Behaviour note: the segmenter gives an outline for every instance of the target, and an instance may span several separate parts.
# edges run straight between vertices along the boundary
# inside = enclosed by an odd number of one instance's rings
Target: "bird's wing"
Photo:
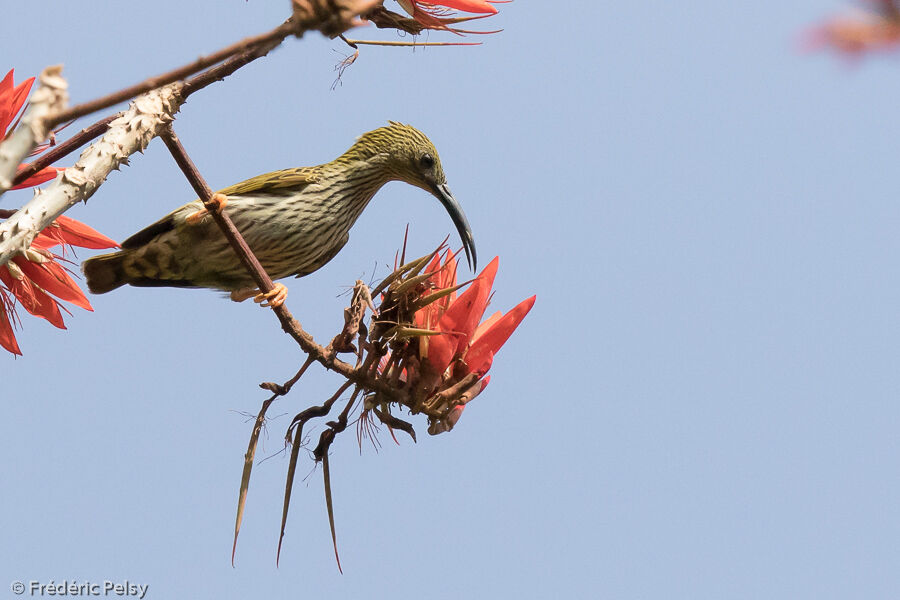
[[[318,180],[318,171],[314,168],[303,167],[276,171],[260,175],[225,188],[218,192],[228,196],[294,190],[298,191]],[[146,244],[156,237],[174,229],[180,213],[190,214],[201,209],[202,205],[198,199],[171,212],[161,219],[136,233],[121,243],[121,248],[126,249],[133,249],[138,248]]]
[[[260,175],[220,190],[221,193],[227,196],[269,192],[290,189],[298,191],[318,180],[318,171],[314,168],[303,167],[276,171]]]
[[[121,248],[127,250],[139,248],[145,245],[158,236],[170,231],[174,229],[177,215],[184,212],[190,214],[203,208],[202,204],[198,199],[193,202],[185,205],[171,212],[156,222],[148,226],[129,237],[121,243]]]

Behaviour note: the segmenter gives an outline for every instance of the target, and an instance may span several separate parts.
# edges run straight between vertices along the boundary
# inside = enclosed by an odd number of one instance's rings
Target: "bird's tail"
[[[121,251],[113,253],[100,255],[84,261],[82,268],[85,275],[88,288],[93,294],[102,294],[113,290],[129,282],[129,278],[125,271],[124,261],[128,251]]]

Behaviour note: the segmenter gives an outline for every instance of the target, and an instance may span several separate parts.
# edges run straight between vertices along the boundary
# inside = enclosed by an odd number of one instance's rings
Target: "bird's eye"
[[[419,161],[421,166],[426,169],[430,169],[434,166],[435,162],[433,157],[430,154],[426,153],[420,157]]]

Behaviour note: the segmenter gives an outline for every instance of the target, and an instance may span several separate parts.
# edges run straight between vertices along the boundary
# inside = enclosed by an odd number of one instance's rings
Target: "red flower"
[[[34,81],[34,76],[15,86],[13,80],[14,70],[10,70],[0,83],[0,132],[5,133],[24,104],[32,85]]]
[[[63,300],[90,311],[91,306],[84,294],[70,276],[66,269],[55,261],[62,256],[51,253],[48,249],[61,245],[64,253],[66,246],[76,246],[95,249],[117,247],[117,243],[78,221],[61,215],[55,222],[38,234],[31,246],[24,253],[14,257],[9,263],[0,267],[0,346],[15,354],[22,354],[16,341],[11,322],[16,319],[15,306],[16,300],[31,314],[45,319],[58,328],[65,329],[60,309],[68,311],[58,301]]]
[[[486,13],[493,14],[497,13],[497,9],[493,7],[492,2],[483,0],[438,0],[430,2],[424,1],[415,3],[434,6],[437,5],[467,12],[478,13]]]
[[[397,0],[403,9],[416,21],[426,28],[447,30],[457,33],[496,33],[494,32],[479,32],[462,30],[450,27],[450,25],[470,20],[487,17],[498,12],[492,4],[508,2],[512,0],[436,0],[432,1],[414,0]],[[457,10],[476,14],[480,16],[456,17],[452,10]]]
[[[534,305],[536,296],[524,300],[506,314],[498,312],[481,322],[491,296],[491,289],[499,265],[496,256],[460,296],[452,292],[428,305],[416,314],[416,326],[439,334],[420,338],[419,354],[425,371],[442,382],[444,388],[474,373],[479,378],[475,384],[465,392],[465,402],[472,401],[487,385],[491,378],[485,376],[492,364],[494,356],[509,338]],[[448,251],[441,267],[437,256],[425,271],[433,274],[431,281],[435,286],[437,295],[456,286],[456,262],[453,253]],[[429,433],[437,433],[451,429],[462,413],[465,404],[455,407],[448,418],[434,431],[430,428]]]
[[[37,235],[29,248],[6,264],[0,266],[0,346],[15,354],[22,355],[13,331],[13,322],[17,320],[15,308],[17,301],[31,314],[45,319],[56,327],[65,328],[60,308],[66,310],[57,299],[70,302],[87,310],[92,310],[87,298],[71,278],[66,269],[57,262],[62,256],[51,253],[49,249],[61,245],[63,255],[68,245],[95,249],[117,247],[115,242],[76,220],[61,215],[56,221]],[[6,138],[9,130],[14,128],[35,79],[30,78],[15,86],[13,80],[14,73],[11,69],[0,82],[0,141]],[[31,187],[53,178],[61,168],[47,166],[11,189]],[[38,153],[47,148],[44,143],[33,154]],[[28,166],[20,165],[19,170]]]
[[[0,141],[6,138],[8,134],[18,121],[17,116],[24,105],[34,81],[34,76],[15,86],[13,80],[15,70],[10,70],[0,82]],[[18,189],[30,187],[47,181],[55,177],[57,173],[63,169],[55,167],[45,167],[30,177],[10,189]],[[42,151],[48,146],[41,146],[35,153]],[[24,164],[19,166],[19,171],[28,166]]]

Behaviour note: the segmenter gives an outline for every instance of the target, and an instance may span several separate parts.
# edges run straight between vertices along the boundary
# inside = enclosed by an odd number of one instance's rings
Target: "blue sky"
[[[378,453],[345,435],[331,452],[336,519],[344,575],[338,574],[331,551],[320,471],[301,464],[279,568],[274,560],[287,459],[280,441],[291,415],[330,396],[339,380],[318,370],[274,406],[254,474],[235,565],[229,559],[240,472],[253,414],[266,396],[256,384],[290,378],[304,357],[267,311],[205,291],[126,288],[91,299],[96,313],[76,312],[65,333],[30,318],[18,335],[25,357],[2,356],[3,444],[0,581],[126,580],[151,586],[147,598],[389,596],[396,598],[896,598],[900,592],[900,371],[900,299],[896,105],[900,90],[900,56],[876,58],[851,66],[830,56],[798,54],[795,36],[806,26],[847,6],[840,2],[517,2],[485,24],[506,29],[477,48],[365,49],[334,91],[333,67],[347,50],[318,36],[294,40],[226,81],[191,97],[175,127],[213,188],[277,168],[327,162],[362,133],[395,119],[420,127],[437,145],[451,187],[469,215],[482,261],[501,256],[493,306],[502,310],[535,293],[537,306],[494,362],[492,382],[450,434],[411,441],[384,436]],[[142,3],[48,1],[16,5],[16,25],[4,28],[3,55],[20,79],[62,61],[74,102],[104,94],[279,23],[288,2],[198,1]],[[374,199],[342,253],[318,274],[289,283],[289,309],[321,340],[335,335],[353,281],[385,272],[409,222],[411,247],[423,253],[454,229],[439,203],[418,189],[391,183]],[[194,196],[160,141],[69,214],[120,240]],[[23,192],[3,196],[2,207],[18,206],[30,197]]]

